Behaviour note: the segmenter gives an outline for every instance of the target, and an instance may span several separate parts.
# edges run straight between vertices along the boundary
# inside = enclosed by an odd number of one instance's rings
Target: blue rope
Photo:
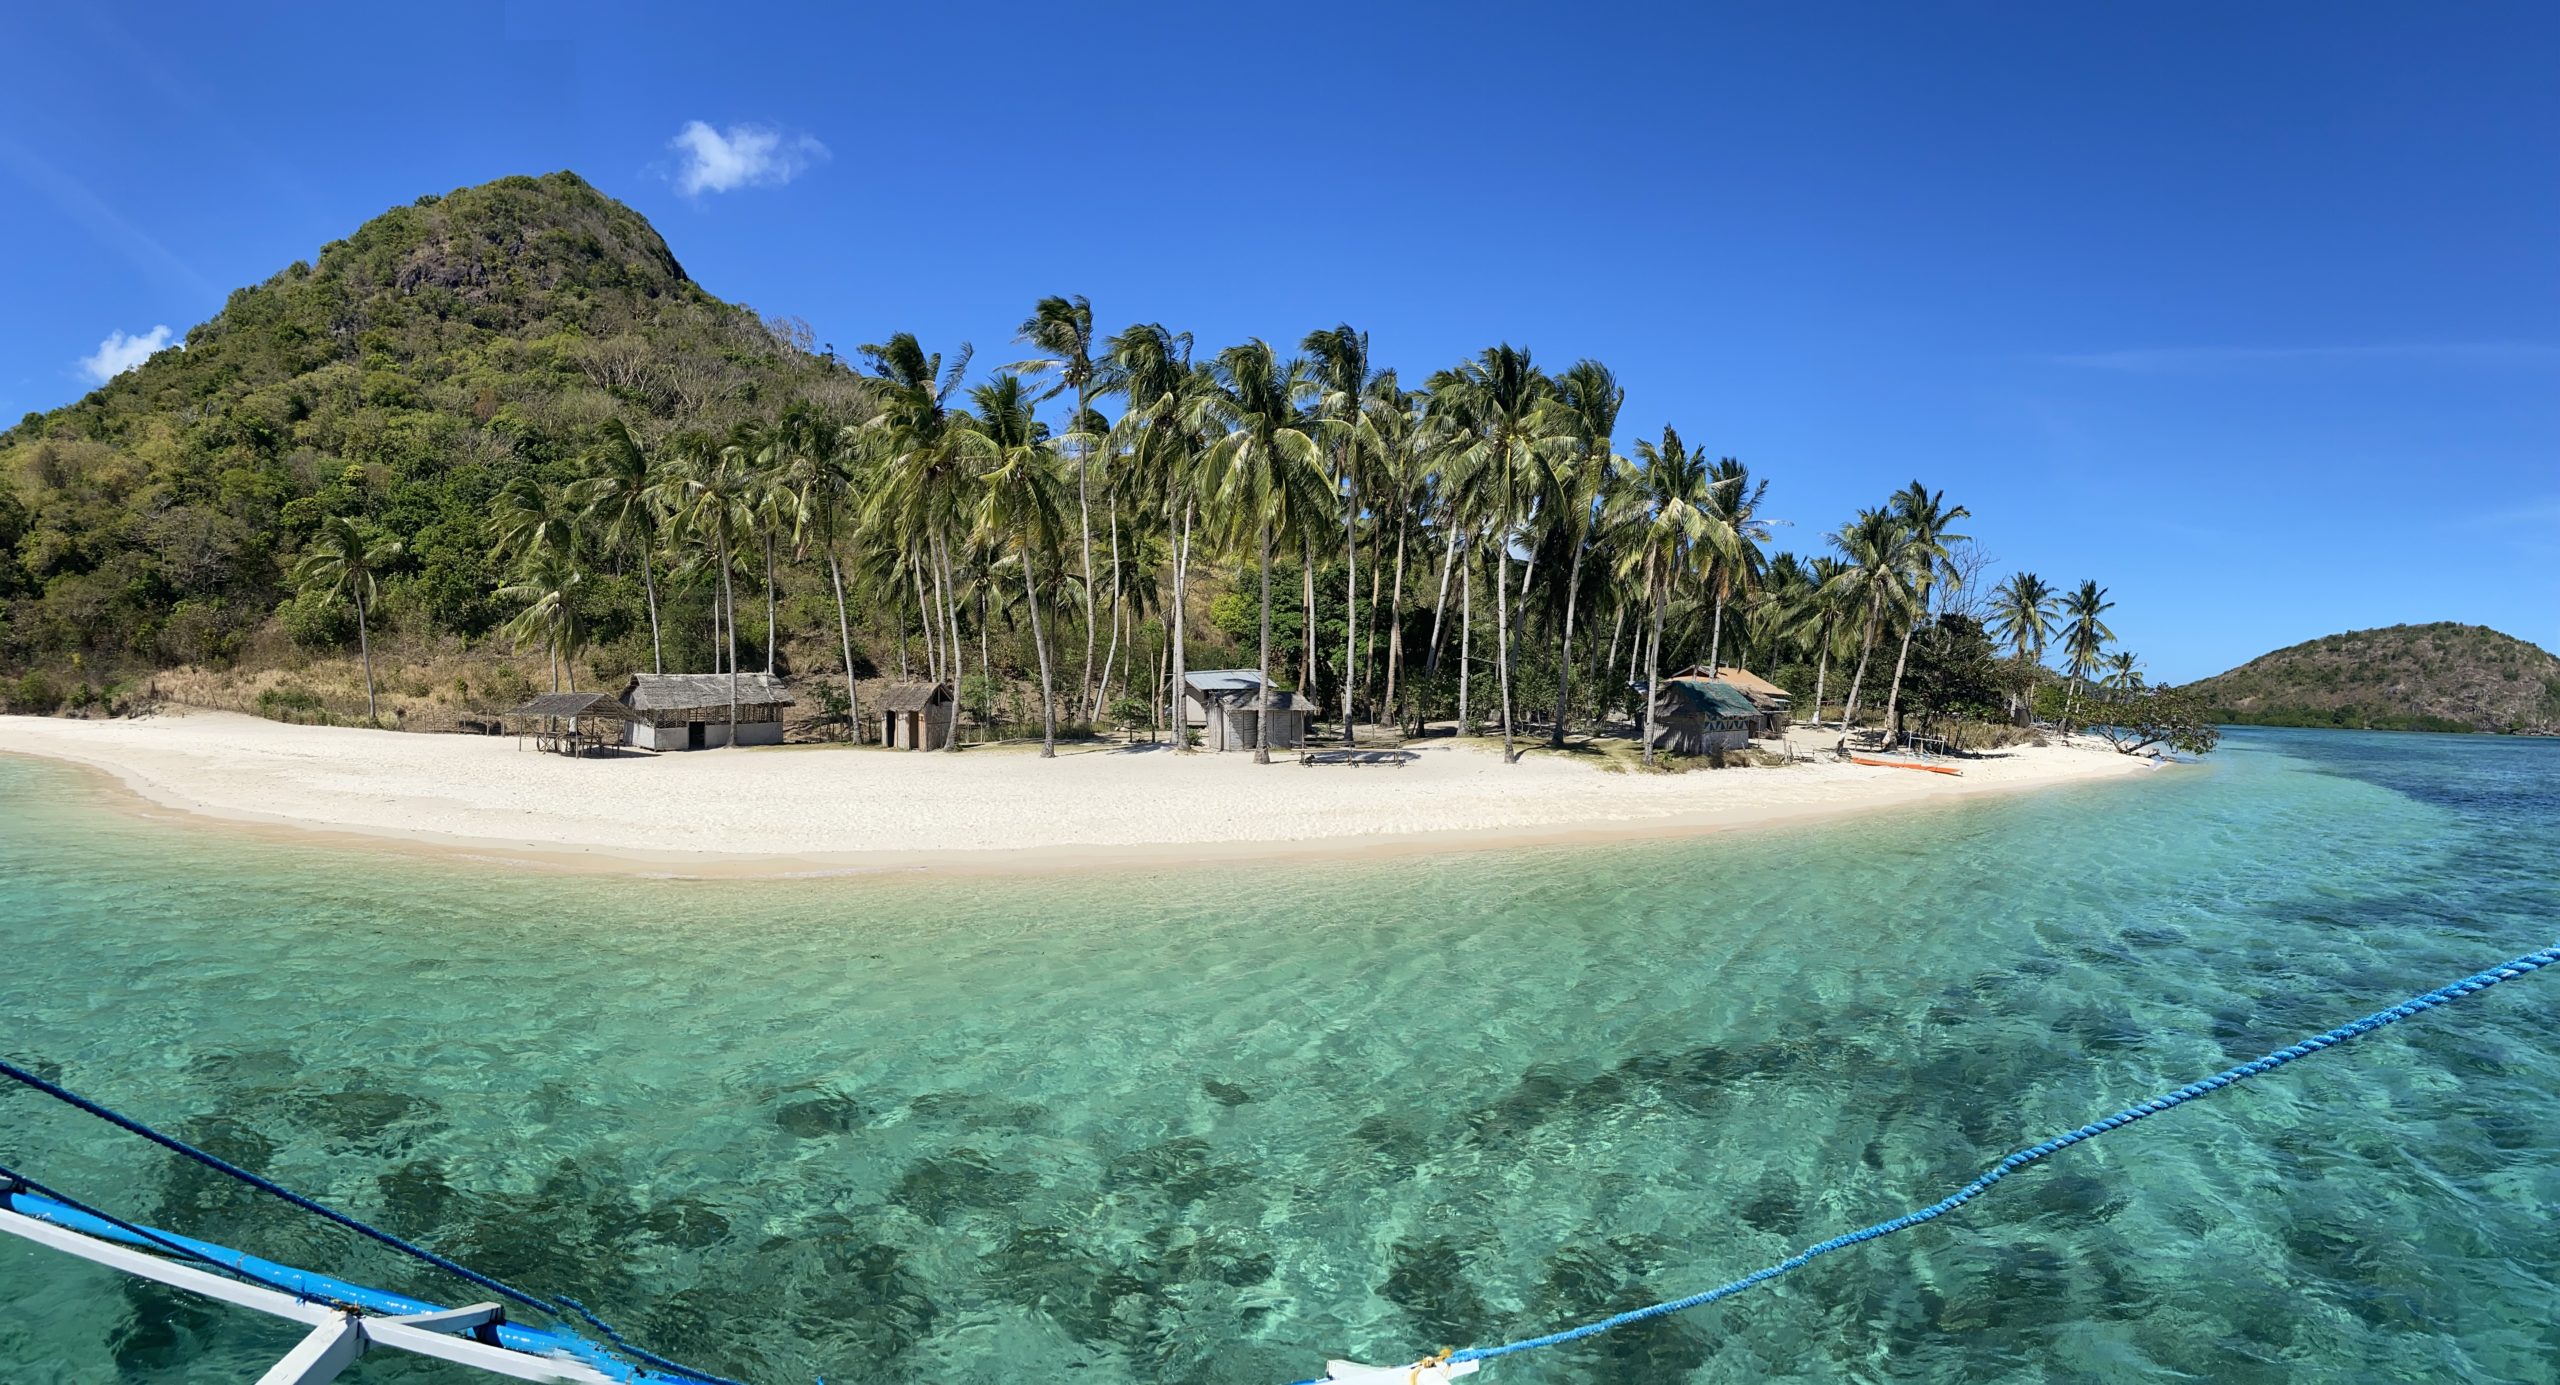
[[[0,1208],[10,1207],[10,1195],[19,1191],[30,1192],[105,1223],[164,1250],[176,1258],[204,1265],[225,1274],[301,1301],[317,1301],[332,1307],[355,1312],[354,1306],[315,1296],[303,1289],[257,1275],[243,1267],[220,1260],[144,1226],[124,1220],[41,1183],[5,1165],[0,1165]]]
[[[69,1090],[5,1060],[0,1060],[0,1074],[146,1139],[317,1216],[358,1233],[421,1262],[560,1320],[563,1316],[558,1308],[548,1301],[327,1206]],[[683,1366],[624,1345],[625,1349],[646,1357],[651,1364],[706,1385],[740,1385],[735,1381]],[[580,1307],[577,1314],[606,1331],[619,1344],[624,1339],[593,1314]]]
[[[1935,1220],[1973,1201],[2015,1171],[2082,1142],[2265,1073],[2400,1020],[2458,1001],[2495,985],[2560,962],[2559,943],[2356,1020],[2016,1152],[1939,1202],[1810,1246],[1784,1260],[1705,1292],[1629,1311],[1555,1333],[1494,1346],[1461,1350],[1448,1357],[1453,1362],[1484,1361],[1572,1342],[1731,1297],[1797,1269],[1820,1256]]]

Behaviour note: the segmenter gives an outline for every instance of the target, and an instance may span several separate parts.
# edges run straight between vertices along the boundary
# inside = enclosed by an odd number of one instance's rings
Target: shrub
[[[256,703],[257,714],[268,719],[300,724],[328,724],[329,718],[322,700],[310,690],[289,683],[261,691]]]
[[[297,646],[307,649],[322,650],[339,648],[353,641],[357,633],[354,612],[348,603],[318,592],[297,594],[278,605],[278,621]]]
[[[31,670],[13,682],[0,683],[0,702],[5,702],[7,711],[21,714],[46,715],[58,710],[63,701],[63,693],[43,672]]]

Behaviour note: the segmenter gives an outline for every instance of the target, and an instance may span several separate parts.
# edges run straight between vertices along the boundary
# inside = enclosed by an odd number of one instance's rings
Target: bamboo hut
[[[1701,665],[1682,672],[1681,677],[1701,678],[1724,683],[1739,691],[1752,702],[1759,714],[1754,736],[1774,738],[1783,735],[1791,715],[1791,694],[1785,689],[1742,668],[1724,665],[1710,670]]]
[[[950,681],[933,682],[913,681],[892,683],[880,691],[872,701],[880,722],[880,743],[893,749],[936,750],[947,744],[952,732],[956,702]]]
[[[524,704],[501,714],[501,725],[511,722],[520,739],[529,738],[536,749],[567,754],[581,754],[614,749],[624,740],[624,727],[637,721],[632,709],[611,695],[598,692],[561,692],[537,696]]]
[[[782,679],[769,674],[735,674],[735,727],[732,723],[732,674],[634,674],[621,699],[634,714],[629,733],[632,745],[655,750],[703,749],[731,745],[773,745],[783,740],[783,713],[794,701]]]

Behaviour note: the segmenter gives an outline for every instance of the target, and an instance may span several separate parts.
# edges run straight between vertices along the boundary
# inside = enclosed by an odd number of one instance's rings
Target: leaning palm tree
[[[1253,339],[1218,354],[1215,387],[1194,401],[1194,420],[1221,433],[1203,459],[1204,469],[1218,481],[1217,496],[1230,543],[1255,542],[1260,576],[1259,690],[1254,762],[1269,764],[1269,724],[1273,693],[1270,670],[1270,577],[1275,539],[1294,534],[1318,515],[1331,509],[1321,474],[1321,450],[1295,404],[1306,372],[1302,361],[1281,361],[1264,341]]]
[[[1703,455],[1690,449],[1671,426],[1665,426],[1660,442],[1638,441],[1634,465],[1622,468],[1621,512],[1614,523],[1620,538],[1620,565],[1624,576],[1639,573],[1651,618],[1651,638],[1638,631],[1647,670],[1641,756],[1645,765],[1653,762],[1660,683],[1660,646],[1672,585],[1712,530],[1715,484]]]
[[[1024,597],[1040,672],[1043,716],[1042,758],[1055,758],[1057,721],[1054,682],[1043,620],[1039,568],[1044,556],[1061,546],[1061,489],[1045,426],[1038,423],[1020,377],[1007,373],[970,392],[976,414],[964,420],[959,439],[961,455],[982,469],[983,491],[977,513],[976,534],[983,541],[1010,554],[1021,568]]]
[[[1097,378],[1093,313],[1089,299],[1082,295],[1043,297],[1017,331],[1017,339],[1048,354],[1044,357],[1006,367],[1012,373],[1056,372],[1058,383],[1043,399],[1066,389],[1074,392],[1077,410],[1070,432],[1076,435],[1075,464],[1081,562],[1081,596],[1085,628],[1085,660],[1079,702],[1090,708],[1094,695],[1095,616],[1090,487],[1091,433],[1084,431]]]
[[[1967,536],[1950,532],[1948,527],[1956,520],[1969,517],[1969,510],[1960,505],[1949,508],[1944,503],[1944,491],[1932,492],[1917,480],[1891,498],[1892,510],[1908,535],[1916,602],[1905,623],[1886,709],[1886,733],[1888,745],[1899,740],[1898,697],[1913,631],[1928,608],[1931,590],[1942,583],[1951,585],[1961,580],[1961,573],[1956,569],[1951,545],[1964,541]]]
[[[516,580],[498,589],[498,597],[527,604],[502,630],[520,648],[529,641],[541,645],[551,665],[555,693],[562,690],[564,669],[567,691],[574,691],[574,657],[586,642],[587,626],[578,608],[577,592],[585,577],[570,554],[557,550],[544,550],[527,557]]]
[[[401,542],[370,534],[349,517],[324,518],[294,570],[294,579],[303,594],[350,594],[358,616],[360,652],[365,678],[369,722],[378,719],[375,686],[370,663],[368,611],[377,591],[377,579],[383,569],[404,551]]]
[[[1613,451],[1613,436],[1626,393],[1611,371],[1598,360],[1583,359],[1556,377],[1556,398],[1562,409],[1566,441],[1548,472],[1552,492],[1546,508],[1569,554],[1564,607],[1559,639],[1557,688],[1550,745],[1560,749],[1565,743],[1573,661],[1572,652],[1584,560],[1613,501],[1613,485],[1624,463]]]
[[[2065,652],[2071,685],[2061,731],[2067,737],[2082,684],[2097,672],[2105,644],[2115,638],[2101,618],[2115,603],[2106,600],[2107,591],[2092,580],[2085,580],[2063,602]]]
[[[587,454],[588,475],[570,487],[568,494],[607,553],[635,557],[641,570],[652,639],[654,672],[664,674],[663,648],[653,559],[662,519],[658,506],[662,468],[624,422],[618,419],[607,422],[595,447]]]

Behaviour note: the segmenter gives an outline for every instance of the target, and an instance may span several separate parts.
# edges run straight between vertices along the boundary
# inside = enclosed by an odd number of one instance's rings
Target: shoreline
[[[695,879],[1048,874],[1402,856],[1688,838],[1793,826],[2146,775],[2154,763],[2087,746],[2029,748],[1964,765],[1969,779],[1827,763],[1638,776],[1553,757],[1501,766],[1498,755],[1463,746],[1429,746],[1396,768],[1251,766],[1244,757],[1083,748],[1052,762],[998,749],[945,758],[820,745],[586,762],[513,752],[514,740],[289,725],[225,712],[184,711],[132,723],[0,716],[0,752],[73,767],[114,812],[309,846],[366,849],[545,873]],[[541,776],[687,767],[684,781],[586,782],[602,791],[572,807]],[[825,807],[866,806],[874,817],[811,827],[812,811],[758,815],[757,805],[793,799],[795,790]],[[972,833],[937,829],[977,816],[980,828],[1012,828],[1010,845],[942,844]],[[760,827],[787,821],[798,829],[782,850],[754,850]],[[711,848],[653,847],[637,837],[710,838]],[[1180,816],[1205,800],[1236,811],[1205,823]],[[532,794],[503,792],[496,779],[531,780]],[[502,821],[524,834],[455,830]],[[717,819],[707,831],[684,830],[695,812]]]

